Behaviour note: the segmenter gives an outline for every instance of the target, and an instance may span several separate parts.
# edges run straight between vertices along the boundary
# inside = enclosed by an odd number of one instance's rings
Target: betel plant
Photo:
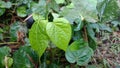
[[[50,56],[48,55],[47,56],[48,57],[57,53],[55,51],[62,50],[64,50],[59,52],[64,52],[65,58],[71,63],[76,63],[81,66],[86,65],[90,60],[93,55],[95,48],[96,50],[97,45],[97,41],[95,35],[101,31],[105,31],[112,32],[112,30],[105,24],[117,19],[120,11],[119,4],[119,0],[38,0],[11,0],[12,1],[6,0],[4,1],[0,0],[0,12],[1,10],[0,16],[3,16],[0,21],[1,23],[4,19],[6,25],[6,22],[11,22],[7,25],[12,24],[12,25],[8,27],[6,31],[9,30],[11,39],[10,41],[16,41],[16,35],[17,37],[16,31],[21,27],[19,23],[19,22],[23,22],[24,18],[28,15],[32,13],[33,18],[35,21],[32,27],[29,31],[29,38],[31,45],[31,46],[28,45],[29,43],[24,46],[20,47],[17,51],[12,54],[14,55],[10,55],[11,49],[7,47],[1,47],[0,50],[0,66],[1,68],[8,67],[19,68],[23,67],[28,68],[33,68],[33,67],[37,68],[41,66],[42,67],[42,59],[39,59],[44,57],[45,62],[46,62],[50,63],[45,59],[46,55],[50,53]],[[3,34],[1,33],[4,33],[4,29],[1,28],[0,32],[0,36],[1,38]],[[8,21],[3,18],[6,17],[7,15]],[[40,63],[41,60],[41,64],[39,66],[38,62]],[[50,51],[53,51],[51,55]],[[44,67],[46,63],[43,63]],[[7,58],[6,62],[4,60]],[[55,58],[56,59],[54,55],[53,58]],[[37,55],[38,53],[39,57]],[[9,18],[10,15],[10,20]]]
[[[118,14],[120,10],[118,4],[119,2],[115,0],[97,0],[99,1],[91,0],[78,0],[71,0],[68,5],[60,7],[61,10],[54,12],[56,9],[52,7],[53,9],[54,10],[50,10],[49,6],[52,1],[53,0],[44,1],[46,0],[41,0],[40,3],[43,3],[44,3],[44,5],[42,4],[41,7],[43,6],[47,8],[41,12],[45,13],[42,15],[41,13],[37,12],[33,13],[33,18],[35,21],[35,22],[30,30],[29,34],[30,44],[31,42],[31,47],[38,53],[39,57],[41,57],[45,51],[50,45],[50,43],[54,43],[51,45],[54,45],[59,48],[65,51],[65,56],[67,60],[71,63],[76,63],[81,66],[84,65],[86,65],[90,60],[93,55],[94,51],[95,50],[97,46],[95,34],[96,32],[100,32],[100,30],[104,30],[110,32],[112,31],[109,27],[104,24],[107,22],[109,22],[113,20],[118,18],[119,15]],[[59,1],[55,0],[57,4],[62,4],[66,1],[65,0],[61,0]],[[49,20],[48,14],[51,13],[54,20],[50,21]],[[114,7],[112,11],[110,8],[110,7]],[[73,42],[70,44],[69,45],[71,39]],[[115,10],[116,9],[118,10]]]
[[[90,58],[93,54],[93,50],[88,46],[87,31],[85,27],[84,26],[84,30],[80,32],[83,32],[84,36],[82,38],[82,36],[77,39],[74,39],[75,43],[74,41],[69,47],[69,43],[72,37],[71,38],[72,34],[72,31],[70,23],[64,18],[57,18],[52,21],[54,22],[48,22],[48,20],[46,20],[40,16],[35,14],[33,14],[33,19],[34,17],[35,22],[30,30],[29,34],[30,44],[31,42],[31,47],[38,53],[39,57],[41,57],[47,48],[48,47],[50,46],[50,43],[52,43],[57,47],[65,51],[66,53],[66,58],[69,62],[73,63],[76,62],[80,65],[86,64],[90,59]],[[80,61],[81,60],[83,61]]]

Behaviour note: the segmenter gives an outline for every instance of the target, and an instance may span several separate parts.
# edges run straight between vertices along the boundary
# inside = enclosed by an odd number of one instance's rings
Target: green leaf
[[[99,23],[98,26],[99,24],[99,29],[102,30],[109,31],[107,32],[112,32],[111,28],[107,26],[104,24]]]
[[[21,26],[20,27],[20,22],[17,22],[13,23],[10,27],[10,31],[11,41],[16,41],[17,39],[17,32]]]
[[[57,4],[63,4],[65,1],[66,0],[55,0]]]
[[[5,8],[0,8],[0,16],[3,15],[4,11],[5,13]]]
[[[90,23],[88,24],[87,25],[87,29],[88,39],[89,41],[88,42],[90,47],[94,50],[96,49],[97,45],[97,40],[95,36],[95,32],[93,30],[94,26],[93,28]]]
[[[29,36],[30,42],[33,49],[38,53],[39,57],[41,57],[48,45],[48,40],[49,40],[47,35],[46,32],[46,27],[47,21],[45,20],[36,20],[32,26],[31,30],[30,28]]]
[[[81,16],[86,20],[90,22],[96,22],[98,20],[97,16],[97,12],[96,8],[97,2],[96,0],[72,0],[72,2],[74,5],[75,6],[74,9],[69,10],[68,14],[64,16],[66,17],[64,18],[67,18],[71,23],[77,18],[81,17]],[[66,11],[66,8],[65,9]],[[74,13],[74,14],[73,15],[73,13]]]
[[[9,57],[8,58],[8,67],[11,67],[13,63],[13,59]]]
[[[55,11],[55,12],[59,12],[59,8],[61,7],[57,4],[55,0],[50,0],[52,1],[48,3],[49,10],[51,10],[51,9]]]
[[[49,11],[47,3],[46,5],[47,1],[45,0],[39,0],[39,3],[33,6],[32,9],[33,12],[38,14],[46,18],[48,14]]]
[[[115,20],[110,23],[114,26],[112,27],[117,27],[117,25],[120,25],[120,21]]]
[[[27,47],[21,47],[20,49],[16,51],[13,55],[13,60],[14,64],[13,62],[13,68],[34,68],[32,62],[30,61],[30,57],[32,59],[28,52],[26,52],[25,48]],[[26,48],[29,50],[31,48]],[[34,61],[34,60],[33,59],[33,61]]]
[[[40,20],[44,20],[45,18],[42,16],[36,13],[33,13],[32,15],[34,20],[36,21]]]
[[[5,61],[5,66],[9,67],[10,68],[11,67],[13,63],[13,59],[10,57],[5,56],[4,63]]]
[[[0,40],[3,40],[3,35],[4,34],[0,33]]]
[[[74,31],[78,31],[82,29],[84,24],[83,23],[81,19],[80,18],[76,18],[78,19],[75,19],[75,23],[77,24],[74,29]]]
[[[0,1],[0,8],[5,8],[5,4],[7,4],[3,1]]]
[[[94,28],[95,32],[100,32],[100,29],[98,23],[90,23],[89,25],[93,30]]]
[[[9,2],[0,1],[0,8],[10,8],[12,5],[12,3],[8,1]]]
[[[46,29],[48,35],[51,41],[59,48],[65,51],[71,38],[71,28],[70,24],[66,19],[62,18],[58,18],[56,19],[52,22],[48,23]]]
[[[91,47],[94,51],[97,47],[97,40],[94,39],[90,36],[88,36],[88,39],[89,47]]]
[[[0,50],[0,68],[4,68],[5,64],[4,62],[5,56],[8,56],[11,50],[9,49],[11,48],[4,46],[6,47],[1,47]]]
[[[65,7],[69,8],[74,8],[75,7],[73,3],[71,3]]]
[[[0,29],[0,40],[3,40],[3,33],[4,31],[1,27]]]
[[[22,46],[21,49],[22,50],[28,54],[29,54],[30,58],[31,57],[35,64],[37,64],[39,61],[39,55],[38,57],[37,52],[36,54],[34,50],[33,52],[33,49],[29,46],[25,45],[27,46]]]
[[[10,2],[6,2],[5,6],[6,8],[10,8],[12,5],[12,3]]]
[[[78,65],[83,66],[81,65],[86,65],[89,61],[90,60],[92,55],[93,55],[93,50],[87,45],[89,44],[83,41],[85,40],[81,39],[79,40],[78,40],[72,43],[68,48],[65,54],[66,59],[71,63],[75,63],[75,61]]]
[[[106,22],[109,22],[117,18],[120,14],[119,15],[120,9],[117,3],[117,0],[97,0],[98,4],[97,3],[97,8],[98,14],[100,18],[100,22],[104,22],[102,23]]]
[[[17,8],[17,15],[21,17],[25,17],[27,14],[26,7],[25,6],[21,6]]]
[[[94,33],[92,26],[91,28],[90,24],[87,24],[87,32],[88,34],[92,39],[96,41],[95,35],[95,31]]]
[[[73,31],[72,37],[74,41],[79,39],[83,37],[82,35],[83,35],[82,31]]]

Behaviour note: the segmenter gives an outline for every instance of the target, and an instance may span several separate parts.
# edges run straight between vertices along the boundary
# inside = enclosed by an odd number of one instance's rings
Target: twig
[[[31,16],[32,18],[32,14],[31,14],[22,22],[26,22]]]
[[[15,44],[20,44],[17,42],[3,42],[5,43],[0,43],[0,46],[3,45]]]
[[[37,68],[37,67],[33,60],[29,55],[28,53],[27,56],[34,66],[36,68]]]

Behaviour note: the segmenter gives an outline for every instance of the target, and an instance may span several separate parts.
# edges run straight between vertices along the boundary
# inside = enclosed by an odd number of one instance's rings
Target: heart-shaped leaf
[[[31,45],[34,50],[38,53],[39,57],[41,57],[48,45],[48,36],[46,34],[46,27],[47,21],[45,20],[37,20],[37,18],[33,25],[31,29],[30,28],[29,36]]]
[[[78,40],[72,43],[68,48],[65,54],[66,59],[71,63],[75,63],[75,62],[79,65],[86,65],[89,61],[92,55],[93,55],[93,50],[87,45],[89,44],[83,41],[85,40],[81,39],[79,40]]]
[[[70,24],[66,19],[62,18],[58,18],[56,19],[52,22],[48,23],[46,29],[48,35],[51,41],[59,48],[65,51],[71,38],[71,28]]]

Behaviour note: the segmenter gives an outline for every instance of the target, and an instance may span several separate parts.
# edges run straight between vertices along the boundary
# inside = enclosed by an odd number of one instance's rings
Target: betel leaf
[[[6,47],[1,47],[0,50],[0,68],[4,68],[5,64],[4,60],[6,55],[7,56],[8,56],[11,50],[9,49],[11,48],[4,46]]]
[[[65,7],[69,8],[74,8],[75,7],[73,3],[71,3]]]
[[[95,33],[93,29],[90,25],[90,24],[91,23],[87,24],[87,32],[90,37],[94,40],[96,40],[95,35]]]
[[[107,32],[112,32],[111,28],[108,26],[102,23],[103,24],[99,23],[98,26],[99,24],[99,29],[102,30],[109,31]]]
[[[13,59],[10,57],[5,56],[4,63],[5,61],[5,66],[9,68],[11,67],[13,63]]]
[[[37,13],[33,13],[32,15],[34,20],[36,21],[40,20],[44,20],[45,18]]]
[[[77,18],[75,19],[75,24],[74,25],[75,25],[74,31],[78,31],[82,29],[84,24],[80,18]],[[76,25],[75,24],[76,24]]]
[[[27,43],[26,45],[21,47],[21,51],[22,50],[28,54],[29,54],[29,58],[30,56],[32,60],[32,62],[33,60],[36,65],[39,61],[39,57],[35,51],[29,46],[27,46]]]
[[[88,40],[89,46],[90,47],[94,50],[97,48],[97,44],[96,40],[92,39],[91,36],[88,36]]]
[[[89,61],[90,60],[92,55],[93,55],[93,50],[89,47],[87,42],[86,42],[82,39],[80,39],[76,41],[71,44],[67,49],[65,55],[66,59],[71,63],[75,63],[75,61],[78,65],[83,66],[81,65],[86,65]]]
[[[0,8],[0,16],[3,15],[4,11],[5,13],[5,8]]]
[[[32,11],[35,13],[39,14],[44,17],[46,17],[47,16],[49,11],[48,8],[47,1],[45,0],[39,0],[39,3],[34,5],[32,8]]]
[[[9,2],[0,1],[0,8],[10,8],[12,5],[12,3],[8,1]]]
[[[59,8],[61,7],[57,4],[55,0],[50,0],[52,1],[48,3],[49,10],[50,9],[51,9],[55,11],[55,12],[59,12]],[[56,0],[58,1],[60,0]]]
[[[61,4],[65,2],[65,0],[55,0],[57,4]]]
[[[30,28],[29,36],[30,42],[33,49],[38,53],[39,57],[41,57],[48,45],[48,37],[46,33],[46,28],[45,30],[47,22],[46,20],[36,20],[32,26],[31,30]],[[34,17],[33,16],[33,18],[34,18]]]
[[[80,17],[81,16],[85,19],[90,22],[96,22],[98,20],[97,15],[96,4],[97,6],[97,0],[72,0],[72,2],[74,5],[74,9],[72,9],[67,13],[69,14],[65,15],[65,19],[66,18],[71,22],[73,22],[75,19]],[[65,7],[65,9],[66,9],[66,8]],[[74,13],[74,14],[73,15],[73,13]]]
[[[0,0],[0,8],[5,8],[5,4],[7,4],[5,2]]]
[[[0,29],[0,40],[3,40],[3,33],[4,31],[1,27]]]
[[[33,59],[27,51],[31,49],[26,46],[22,46],[24,47],[20,47],[20,49],[16,51],[13,55],[13,68],[34,68],[34,67],[31,61],[30,60],[31,58],[33,62],[34,60]],[[27,50],[24,49],[27,48]]]
[[[12,5],[12,3],[8,1],[9,2],[6,2],[5,6],[6,8],[10,8]]]
[[[87,24],[87,29],[88,39],[89,41],[88,42],[90,47],[95,50],[97,46],[97,41],[96,43],[97,40],[95,36],[95,33],[93,29],[94,27],[91,26],[91,23]]]
[[[120,9],[117,3],[117,0],[97,0],[98,4],[97,3],[97,8],[98,14],[100,18],[100,22],[104,22],[102,23],[106,22],[109,22],[115,19],[119,16]]]
[[[66,19],[62,18],[58,18],[56,19],[52,22],[48,23],[46,29],[48,35],[51,41],[59,48],[65,51],[71,38],[71,28],[70,24]]]
[[[11,36],[10,40],[12,41],[16,41],[17,39],[17,32],[21,26],[20,27],[20,22],[16,22],[10,25],[10,36]]]
[[[27,15],[27,11],[26,6],[21,6],[17,8],[17,15],[21,17],[25,17]]]
[[[73,31],[72,36],[72,38],[74,41],[79,39],[82,38],[82,33],[83,35],[82,31]]]

